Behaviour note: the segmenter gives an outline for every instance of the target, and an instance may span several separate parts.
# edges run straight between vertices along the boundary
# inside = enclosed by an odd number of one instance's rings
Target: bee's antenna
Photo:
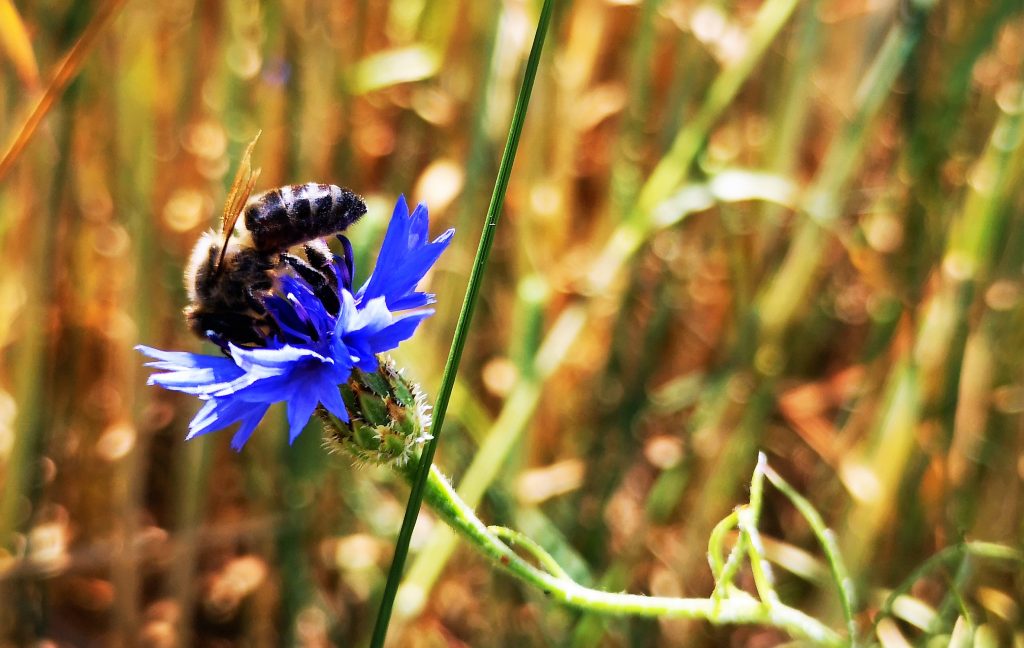
[[[251,153],[262,131],[260,129],[249,143],[243,153],[234,179],[225,203],[221,225],[224,238],[215,268],[215,275],[219,273],[221,265],[225,255],[228,243],[237,221],[251,193],[260,172],[259,167],[254,171],[251,166]]]

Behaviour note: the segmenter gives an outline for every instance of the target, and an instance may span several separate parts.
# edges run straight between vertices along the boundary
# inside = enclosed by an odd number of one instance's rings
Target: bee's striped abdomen
[[[295,245],[341,232],[365,214],[366,206],[363,200],[353,192],[335,185],[312,183],[285,186],[251,197],[245,208],[244,217],[245,226],[251,236],[255,248],[262,251],[282,251]]]

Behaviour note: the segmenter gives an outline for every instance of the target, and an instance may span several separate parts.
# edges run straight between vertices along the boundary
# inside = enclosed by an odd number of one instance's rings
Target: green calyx
[[[406,379],[395,367],[390,358],[382,358],[376,372],[365,372],[355,369],[347,383],[338,387],[350,416],[349,422],[343,422],[319,406],[317,412],[324,423],[324,443],[331,451],[343,451],[360,463],[401,467],[414,457],[423,443],[430,439],[429,431],[430,423],[429,406],[421,389],[414,383]]]

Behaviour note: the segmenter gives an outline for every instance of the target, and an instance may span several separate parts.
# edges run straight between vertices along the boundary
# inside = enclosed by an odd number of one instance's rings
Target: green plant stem
[[[770,567],[764,557],[764,546],[757,526],[760,518],[761,509],[763,504],[763,486],[767,460],[764,453],[759,453],[758,460],[751,483],[750,505],[738,511],[738,523],[741,533],[745,536],[752,573],[759,597],[770,604],[776,604],[779,600],[774,588],[772,574]]]
[[[738,525],[738,513],[734,510],[714,527],[709,538],[709,546],[708,550],[709,564],[714,579],[717,584],[716,593],[727,584],[729,579],[723,579],[723,573],[725,569],[726,563],[723,559],[723,551],[726,534]]]
[[[434,408],[434,419],[431,429],[433,436],[426,446],[420,459],[397,542],[371,641],[371,648],[383,648],[394,600],[402,574],[412,534],[421,504],[457,372],[459,366],[501,211],[519,141],[522,131],[553,7],[553,0],[544,0],[522,84],[513,114],[509,132],[476,255]]]
[[[826,525],[823,519],[813,505],[769,466],[765,463],[761,454],[759,460],[758,468],[773,485],[788,498],[806,520],[816,538],[821,545],[826,557],[834,583],[837,590],[850,638],[857,637],[857,629],[854,613],[855,600],[856,595],[854,585],[840,553],[834,533]]]
[[[519,546],[533,556],[535,560],[545,568],[547,572],[557,578],[571,580],[570,576],[555,560],[547,551],[531,538],[520,532],[500,526],[491,525],[487,527],[488,531],[502,541],[511,546]]]
[[[526,584],[539,590],[551,599],[582,611],[604,615],[703,620],[717,625],[730,624],[756,624],[782,629],[794,637],[808,640],[823,646],[844,646],[846,641],[832,630],[815,619],[778,601],[762,602],[744,593],[739,593],[717,600],[710,598],[674,598],[606,592],[585,587],[567,578],[560,578],[536,568],[518,555],[497,537],[458,496],[453,488],[436,467],[431,466],[424,491],[424,502],[443,520],[497,567]],[[414,466],[407,466],[402,475],[411,483],[417,476]]]
[[[726,560],[722,565],[716,579],[716,586],[711,597],[718,601],[728,596],[735,587],[733,582],[743,563],[743,558],[747,551],[748,535],[741,533],[737,537],[736,543],[730,552]],[[728,518],[733,526],[738,525],[740,518],[738,509]]]

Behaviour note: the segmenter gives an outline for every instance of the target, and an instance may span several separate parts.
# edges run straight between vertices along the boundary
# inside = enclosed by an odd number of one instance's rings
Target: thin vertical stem
[[[431,439],[424,449],[412,487],[377,618],[371,643],[371,648],[381,648],[385,640],[395,597],[428,478],[466,339],[499,219],[533,87],[553,6],[552,0],[544,0],[522,84],[513,115],[508,137],[500,165],[477,252],[435,405]]]
[[[854,585],[838,547],[835,535],[826,525],[820,514],[809,501],[801,495],[770,467],[759,463],[764,474],[771,483],[789,499],[809,524],[812,532],[822,546],[839,597],[851,642],[856,643],[857,627],[854,613],[856,597]]]

